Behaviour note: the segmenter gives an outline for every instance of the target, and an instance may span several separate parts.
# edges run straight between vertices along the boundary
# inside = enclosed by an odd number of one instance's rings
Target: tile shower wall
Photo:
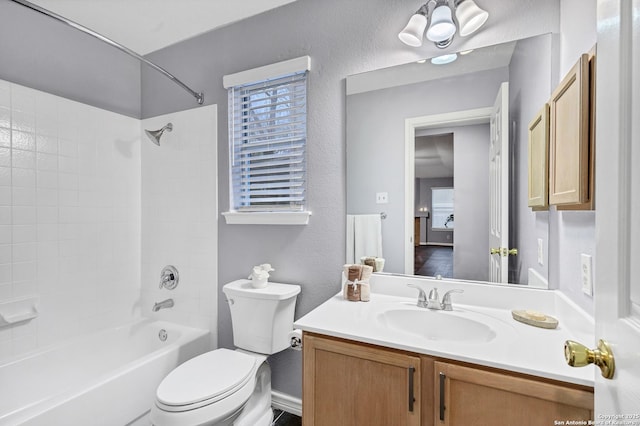
[[[143,135],[142,148],[142,315],[211,330],[213,347],[217,346],[217,160],[217,105],[212,105],[147,119],[142,122],[143,129],[158,130],[169,122],[173,123],[173,131],[164,133],[158,147]],[[175,290],[159,289],[160,273],[165,265],[173,265],[178,269],[180,280]],[[174,299],[174,307],[152,313],[153,304],[168,298]]]
[[[126,322],[140,315],[140,187],[140,121],[0,80],[0,302],[33,295],[39,296],[39,316],[32,321],[0,328],[0,359],[5,359],[69,337]]]

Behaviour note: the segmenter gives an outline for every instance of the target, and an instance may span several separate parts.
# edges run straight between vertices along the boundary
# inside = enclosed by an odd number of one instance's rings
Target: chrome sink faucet
[[[419,307],[435,310],[453,311],[452,310],[451,293],[462,293],[465,291],[458,289],[448,290],[443,297],[441,303],[439,298],[438,289],[436,288],[431,289],[427,298],[423,289],[417,285],[407,284],[410,287],[418,289],[419,293],[417,305]]]
[[[166,300],[159,302],[155,303],[152,309],[153,312],[157,312],[161,309],[170,308],[174,306],[174,302],[173,299],[166,299]]]
[[[407,284],[408,287],[416,288],[419,292],[418,300],[417,305],[418,307],[425,308],[427,307],[427,299],[426,294],[422,288],[416,285],[412,284]]]

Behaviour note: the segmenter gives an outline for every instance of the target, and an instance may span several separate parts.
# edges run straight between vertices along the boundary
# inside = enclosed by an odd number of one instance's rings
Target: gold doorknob
[[[490,250],[490,254],[492,255],[497,254],[501,254],[502,250],[501,248],[491,248]]]
[[[581,367],[590,364],[595,364],[600,368],[602,376],[607,379],[613,379],[615,368],[614,356],[608,343],[600,338],[598,344],[598,348],[592,350],[577,342],[569,340],[566,341],[564,347],[565,358],[568,364],[573,367]]]
[[[512,249],[506,250],[505,248],[505,252],[506,251],[508,255],[514,255],[514,256],[518,254],[518,249],[514,248]]]

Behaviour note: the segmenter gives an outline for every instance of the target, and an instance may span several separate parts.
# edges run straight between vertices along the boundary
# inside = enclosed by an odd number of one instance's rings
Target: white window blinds
[[[234,210],[241,212],[252,212],[303,211],[305,206],[306,176],[306,162],[307,72],[303,71],[285,76],[229,87],[229,131],[232,205]]]

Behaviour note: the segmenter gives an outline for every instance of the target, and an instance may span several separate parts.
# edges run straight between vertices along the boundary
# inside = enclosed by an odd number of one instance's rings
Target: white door
[[[509,157],[508,106],[508,82],[504,82],[499,89],[490,119],[490,231],[489,240],[491,251],[489,255],[489,278],[491,282],[508,283],[508,270],[509,190]]]
[[[604,379],[596,368],[595,405],[595,421],[613,419],[612,424],[640,425],[640,78],[640,0],[598,0],[598,23],[596,116],[596,275],[595,286],[596,338],[608,341],[615,359],[615,373],[611,380]],[[608,416],[623,416],[616,419]]]

